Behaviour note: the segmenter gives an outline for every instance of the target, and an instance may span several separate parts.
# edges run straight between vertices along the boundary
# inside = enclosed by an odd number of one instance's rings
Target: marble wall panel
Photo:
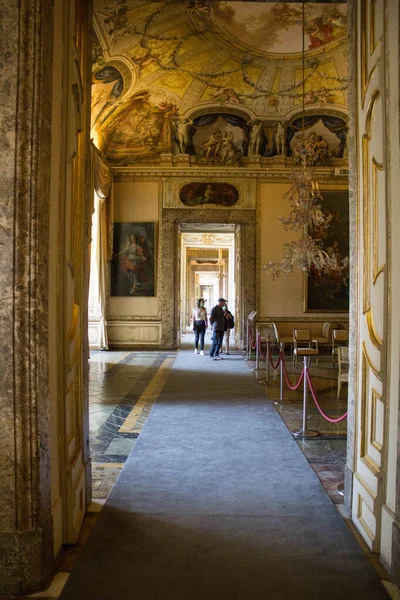
[[[20,593],[34,588],[49,577],[52,564],[52,531],[50,497],[48,418],[48,277],[49,177],[52,79],[51,62],[47,58],[52,53],[53,25],[53,4],[51,0],[38,0],[33,3],[25,1],[2,5],[0,51],[4,67],[0,92],[2,111],[0,126],[3,141],[0,150],[2,168],[0,177],[1,205],[1,258],[0,347],[1,363],[0,406],[2,441],[0,453],[0,536],[2,550],[0,554],[0,593]],[[13,545],[16,550],[15,561],[11,562],[6,550]]]
[[[109,341],[111,347],[127,347],[134,346],[159,345],[161,338],[161,323],[125,322],[117,322],[113,321],[108,327]]]

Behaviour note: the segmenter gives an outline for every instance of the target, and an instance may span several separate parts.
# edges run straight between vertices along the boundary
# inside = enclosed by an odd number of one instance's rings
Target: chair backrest
[[[322,326],[322,328],[321,332],[323,337],[331,339],[329,337],[329,335],[332,325],[332,323],[330,322],[324,322]]]
[[[272,324],[274,329],[275,336],[278,343],[279,343],[280,339],[280,332],[279,327],[277,323],[273,322]]]
[[[345,346],[339,346],[338,349],[338,360],[340,363],[344,363],[348,364],[349,362],[349,348]]]
[[[293,332],[293,340],[296,342],[311,342],[311,330],[309,329],[294,329]]]
[[[335,330],[337,329],[333,330],[333,337],[335,341],[339,341],[348,342],[349,340],[349,331],[347,330]]]

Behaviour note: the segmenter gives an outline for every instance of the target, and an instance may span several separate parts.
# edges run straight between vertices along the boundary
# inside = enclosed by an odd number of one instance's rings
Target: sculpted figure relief
[[[315,132],[311,132],[308,136],[303,138],[299,136],[293,146],[293,153],[296,164],[301,164],[304,158],[306,164],[310,166],[330,166],[332,163],[332,154],[330,150],[329,145],[325,139],[321,135],[317,135]]]
[[[240,161],[242,155],[237,148],[234,141],[232,132],[218,130],[211,134],[208,139],[202,142],[198,156],[199,161],[208,164],[233,164]]]
[[[255,155],[259,155],[260,146],[262,137],[262,121],[253,121],[252,126],[250,132],[250,136],[248,154],[253,156]]]
[[[186,118],[180,118],[175,124],[175,131],[178,149],[181,154],[185,154],[186,150],[189,140],[189,128],[191,124],[192,126],[193,120]]]
[[[278,155],[285,156],[286,154],[286,129],[282,122],[278,122],[274,125],[276,125],[276,129],[275,138],[277,153]]]

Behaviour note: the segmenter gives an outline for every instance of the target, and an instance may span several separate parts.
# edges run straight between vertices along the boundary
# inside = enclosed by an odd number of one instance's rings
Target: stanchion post
[[[283,344],[281,341],[280,346],[280,371],[280,400],[282,403],[283,399]]]
[[[266,360],[266,382],[269,382],[269,371],[270,353],[270,336],[268,333],[267,337],[267,341]]]
[[[259,331],[257,327],[256,329],[255,341],[256,345],[256,366],[251,370],[257,372],[259,369]]]
[[[304,375],[303,400],[303,423],[302,429],[292,433],[296,437],[315,437],[319,435],[319,432],[312,430],[307,429],[307,398],[308,394],[307,383],[307,372],[306,374],[307,366],[307,357],[304,357],[303,369]]]

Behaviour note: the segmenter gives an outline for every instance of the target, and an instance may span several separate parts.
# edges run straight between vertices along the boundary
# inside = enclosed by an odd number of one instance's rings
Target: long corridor
[[[359,600],[388,598],[384,588],[283,422],[239,353],[217,362],[181,349],[175,360],[170,356],[172,369],[116,484],[106,502],[76,569],[71,575],[61,596],[62,600],[126,600],[178,600],[339,599]]]

